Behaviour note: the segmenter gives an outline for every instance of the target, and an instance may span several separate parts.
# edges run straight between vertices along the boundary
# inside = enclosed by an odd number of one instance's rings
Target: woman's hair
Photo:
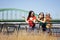
[[[49,16],[51,19],[50,13],[46,13],[46,16]]]
[[[39,19],[39,15],[43,14],[43,18],[40,19],[43,19],[44,17],[44,13],[42,12],[40,12],[38,16]]]
[[[29,12],[29,16],[28,14],[27,20],[31,17],[31,13],[33,12],[33,18],[34,16],[34,11],[30,11]]]

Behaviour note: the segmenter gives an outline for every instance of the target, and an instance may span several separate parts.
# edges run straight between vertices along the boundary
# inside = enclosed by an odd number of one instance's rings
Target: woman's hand
[[[22,16],[22,19],[23,17],[27,24],[28,22],[24,16]]]
[[[38,21],[41,21],[40,18],[37,18]]]

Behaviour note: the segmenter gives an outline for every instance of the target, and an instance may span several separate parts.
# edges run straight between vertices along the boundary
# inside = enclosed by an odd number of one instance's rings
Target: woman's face
[[[42,18],[44,17],[44,14],[40,14],[39,17]]]
[[[46,14],[46,17],[50,17],[50,14]]]
[[[35,16],[34,15],[34,12],[31,12],[31,17]]]

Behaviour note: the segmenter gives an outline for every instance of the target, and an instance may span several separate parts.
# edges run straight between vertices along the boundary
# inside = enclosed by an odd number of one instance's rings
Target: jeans
[[[36,27],[35,26],[33,27],[30,26],[28,29],[28,32],[34,31],[35,32],[36,31]]]

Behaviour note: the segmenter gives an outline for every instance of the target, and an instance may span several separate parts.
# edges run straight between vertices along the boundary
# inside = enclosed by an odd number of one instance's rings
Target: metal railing
[[[2,33],[2,29],[4,33],[5,29],[7,33],[14,32],[16,30],[18,33],[20,29],[21,30],[25,29],[27,32],[28,27],[29,27],[28,23],[24,22],[1,22],[0,25],[0,30]],[[52,29],[52,34],[56,34],[54,35],[60,34],[60,22],[51,22],[52,26],[51,31]],[[38,22],[34,23],[37,25],[34,26],[38,28],[37,29],[39,28],[39,24]],[[40,30],[41,29],[39,29],[39,30]]]

